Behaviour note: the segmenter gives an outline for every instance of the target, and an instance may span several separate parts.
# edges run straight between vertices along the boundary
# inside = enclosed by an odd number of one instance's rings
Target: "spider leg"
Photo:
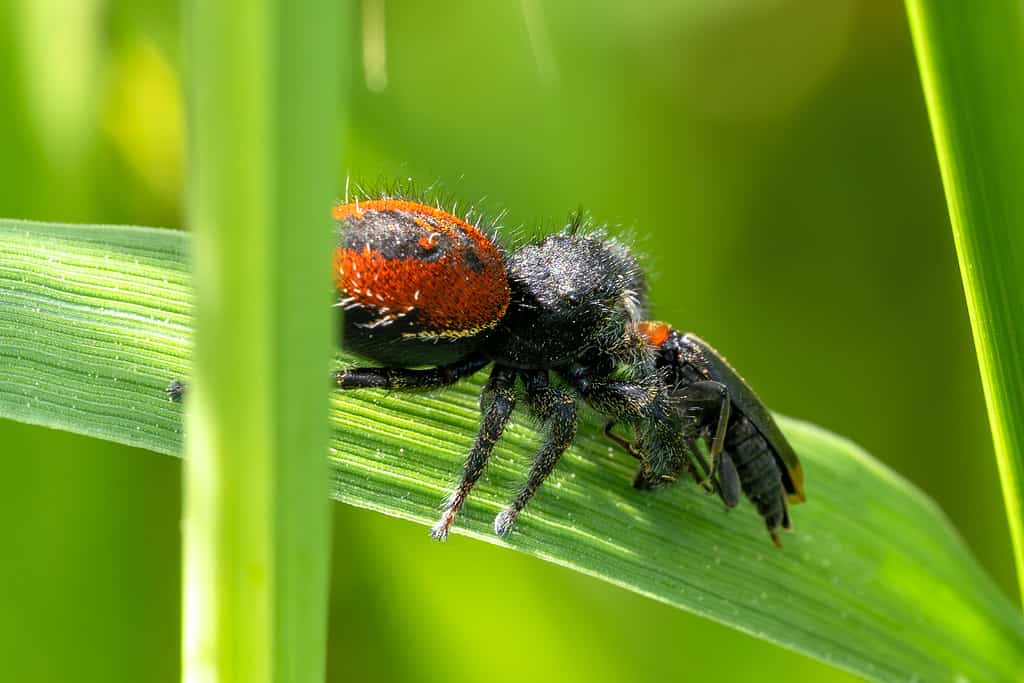
[[[334,373],[334,383],[337,388],[345,390],[351,389],[372,388],[391,390],[402,390],[439,388],[450,385],[483,369],[490,361],[479,354],[471,354],[451,364],[425,369],[416,369],[385,367],[366,367],[341,370]],[[179,380],[173,380],[164,391],[172,402],[182,402],[188,386]]]
[[[477,436],[464,464],[462,478],[458,486],[449,496],[444,505],[441,519],[431,528],[430,535],[437,540],[444,541],[454,520],[470,491],[483,472],[495,444],[500,437],[510,418],[515,406],[514,386],[516,377],[516,370],[504,366],[495,365],[481,396],[483,415]]]
[[[471,354],[451,364],[425,369],[416,369],[385,367],[375,367],[353,368],[336,372],[334,378],[336,386],[341,389],[376,388],[391,390],[429,389],[447,386],[477,372],[491,362],[479,354]]]
[[[525,399],[534,414],[544,422],[547,433],[546,442],[536,454],[527,480],[510,506],[497,515],[494,522],[495,533],[503,536],[509,532],[518,514],[527,504],[553,470],[562,455],[572,443],[576,435],[577,421],[576,398],[568,391],[549,386],[547,371],[521,372],[525,387]]]
[[[658,382],[652,381],[643,382],[576,376],[567,373],[566,379],[595,410],[611,418],[615,422],[621,421],[633,423],[648,416],[654,404],[665,401],[664,391]]]
[[[641,463],[633,482],[634,487],[648,489],[674,481],[679,472],[685,469],[696,478],[687,456],[699,457],[699,453],[688,444],[693,439],[693,428],[681,413],[674,409],[660,375],[652,374],[645,380],[619,380],[590,374],[585,367],[573,367],[562,375],[594,409],[611,418],[611,424],[622,422],[634,424],[637,430],[637,441],[633,443],[617,437],[606,428],[605,433]]]

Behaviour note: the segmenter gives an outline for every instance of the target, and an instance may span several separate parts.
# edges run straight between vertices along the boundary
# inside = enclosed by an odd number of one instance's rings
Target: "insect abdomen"
[[[780,473],[770,446],[746,416],[740,415],[731,421],[725,446],[736,466],[742,489],[764,519],[769,531],[779,527],[790,528],[790,523]]]

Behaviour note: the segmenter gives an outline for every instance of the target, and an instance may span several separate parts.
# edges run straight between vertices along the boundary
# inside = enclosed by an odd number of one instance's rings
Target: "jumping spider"
[[[505,535],[576,436],[579,399],[609,419],[606,434],[640,461],[633,485],[644,490],[666,485],[685,472],[717,494],[728,507],[737,505],[741,490],[752,500],[777,545],[777,529],[791,526],[786,502],[803,501],[803,476],[797,457],[763,404],[724,359],[696,336],[681,334],[664,323],[645,321],[645,279],[635,257],[618,241],[584,229],[576,219],[565,230],[506,253],[481,229],[439,208],[406,199],[378,199],[337,205],[333,214],[339,225],[335,262],[337,305],[345,309],[342,346],[383,366],[348,369],[335,374],[340,389],[414,390],[448,386],[491,365],[481,399],[482,423],[464,465],[461,481],[449,496],[431,536],[444,540],[515,409],[518,381],[526,408],[542,422],[546,437],[517,496],[494,520],[494,532]],[[633,441],[614,434],[616,422],[633,426]],[[698,447],[698,440],[706,442],[710,465]]]

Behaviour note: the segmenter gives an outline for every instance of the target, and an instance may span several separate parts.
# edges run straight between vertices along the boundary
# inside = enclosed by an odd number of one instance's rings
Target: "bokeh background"
[[[954,252],[902,3],[867,0],[651,0],[624,2],[577,0],[366,0],[353,7],[350,58],[352,89],[342,176],[440,181],[450,194],[506,213],[509,226],[554,227],[578,205],[633,239],[649,265],[653,314],[705,337],[725,352],[773,407],[850,437],[936,498],[1007,595],[1015,595],[1009,543]],[[852,680],[850,676],[665,606],[528,557],[457,537],[440,547],[419,526],[336,505],[329,650],[330,680],[479,681]],[[3,482],[0,498],[0,657],[5,681],[175,681],[179,674],[180,463],[173,458],[0,420]],[[12,0],[0,6],[0,216],[182,227],[183,142],[180,15],[174,0]]]

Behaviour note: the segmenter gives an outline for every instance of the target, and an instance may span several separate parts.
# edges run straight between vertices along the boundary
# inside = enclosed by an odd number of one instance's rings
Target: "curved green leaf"
[[[1024,194],[1020,187],[1024,171],[1024,136],[1020,133],[1024,111],[1024,82],[1020,76],[1024,61],[1024,7],[1019,0],[989,0],[979,3],[946,2],[938,0],[905,0],[952,225],[990,423],[1014,553],[1019,589],[1024,600],[1024,371],[1024,346],[1021,342],[1021,326],[1024,321]]]
[[[538,435],[526,421],[515,420],[496,450],[488,471],[457,522],[456,532],[511,547],[721,622],[877,681],[1019,681],[1024,668],[1024,622],[977,564],[939,509],[915,488],[845,440],[793,419],[781,421],[805,465],[809,502],[793,509],[796,532],[785,536],[781,552],[772,547],[757,516],[747,503],[732,512],[693,486],[680,485],[651,495],[629,487],[633,463],[603,440],[593,418],[506,541],[490,534],[491,523],[526,471]],[[166,384],[189,373],[190,293],[185,234],[144,228],[57,225],[0,221],[0,415],[177,455],[181,440],[181,408],[164,397]],[[450,391],[418,396],[364,392],[335,393],[332,399],[331,493],[336,500],[425,523],[432,523],[447,486],[455,479],[476,427],[478,382],[466,382]]]

